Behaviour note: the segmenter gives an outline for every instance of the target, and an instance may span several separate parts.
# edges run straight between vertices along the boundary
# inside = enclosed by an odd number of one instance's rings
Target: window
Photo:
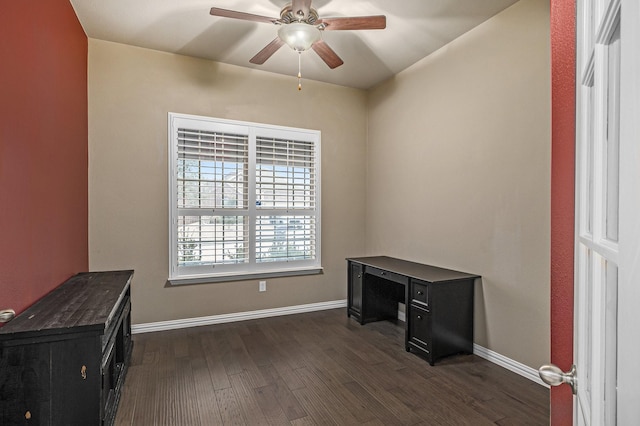
[[[267,276],[318,273],[320,269],[320,132],[170,113],[169,118],[170,260],[169,278],[171,282],[198,282],[248,278],[254,276]]]

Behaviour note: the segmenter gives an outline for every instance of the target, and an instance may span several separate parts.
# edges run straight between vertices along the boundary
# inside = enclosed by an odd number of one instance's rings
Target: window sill
[[[242,281],[256,279],[311,275],[322,274],[324,269],[321,267],[313,267],[315,268],[293,270],[275,271],[249,273],[222,275],[196,275],[168,278],[168,284],[172,286],[196,284],[213,283],[236,281]]]

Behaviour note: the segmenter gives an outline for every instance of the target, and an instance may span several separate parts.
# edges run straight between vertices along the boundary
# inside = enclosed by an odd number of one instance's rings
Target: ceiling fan
[[[353,30],[384,29],[386,25],[386,19],[385,15],[369,16],[320,18],[317,11],[311,7],[311,0],[292,0],[291,4],[286,5],[280,12],[280,18],[273,18],[213,7],[210,11],[210,15],[250,21],[268,23],[279,25],[278,36],[268,44],[249,61],[254,64],[262,64],[274,54],[283,44],[286,44],[299,53],[312,48],[328,66],[333,69],[343,64],[342,59],[321,39],[321,31],[338,30]]]

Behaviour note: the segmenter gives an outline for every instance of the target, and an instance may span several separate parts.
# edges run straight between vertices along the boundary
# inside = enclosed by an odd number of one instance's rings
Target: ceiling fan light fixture
[[[279,29],[278,34],[279,38],[292,48],[294,50],[300,52],[308,50],[313,44],[321,38],[321,34],[319,29],[312,25],[300,22],[296,22],[284,25]]]

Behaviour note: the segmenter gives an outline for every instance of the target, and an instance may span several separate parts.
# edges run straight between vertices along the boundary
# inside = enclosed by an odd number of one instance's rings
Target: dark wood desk
[[[406,308],[405,335],[405,349],[425,358],[432,366],[437,359],[453,354],[473,352],[474,282],[480,276],[384,256],[348,258],[348,316],[353,317],[363,325],[370,322],[388,319],[397,320],[398,302],[404,303]]]

